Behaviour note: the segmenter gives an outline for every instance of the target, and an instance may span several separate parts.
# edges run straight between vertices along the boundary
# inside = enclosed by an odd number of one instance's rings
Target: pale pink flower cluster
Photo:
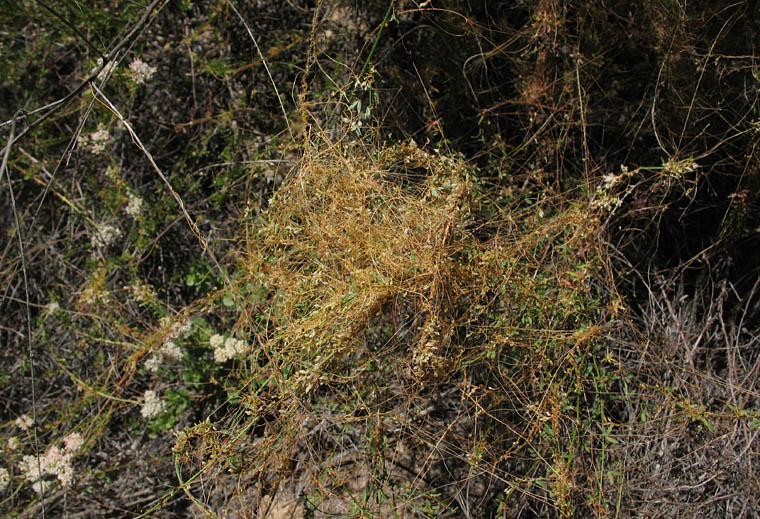
[[[64,438],[64,449],[54,445],[50,446],[43,455],[38,458],[32,455],[24,455],[19,465],[19,469],[24,478],[31,484],[33,489],[40,495],[54,484],[54,479],[46,479],[46,476],[54,476],[65,486],[69,486],[73,480],[74,474],[72,463],[74,456],[84,443],[80,433],[73,433]]]
[[[132,78],[137,84],[141,84],[150,79],[157,69],[154,67],[148,65],[140,59],[136,58],[129,66]]]
[[[247,342],[231,337],[226,338],[218,334],[210,336],[209,343],[214,350],[214,358],[216,362],[221,363],[248,352],[250,346]]]

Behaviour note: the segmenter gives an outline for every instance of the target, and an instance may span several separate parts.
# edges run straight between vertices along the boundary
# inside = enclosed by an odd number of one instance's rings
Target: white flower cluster
[[[12,451],[12,452],[16,450],[20,447],[21,442],[20,441],[17,437],[13,436],[13,437],[8,438],[7,445],[8,450]]]
[[[73,480],[74,474],[72,464],[72,459],[83,444],[83,439],[79,433],[73,433],[64,438],[64,449],[54,445],[48,448],[44,455],[37,457],[30,455],[24,455],[19,465],[20,472],[38,494],[44,493],[52,484],[54,480],[44,478],[48,476],[55,476],[65,486],[69,486]]]
[[[148,65],[137,57],[129,66],[132,78],[135,83],[141,84],[150,79],[157,69],[154,67]]]
[[[89,306],[98,303],[105,303],[109,301],[108,292],[96,287],[89,286],[84,288],[80,294],[80,299],[81,303]]]
[[[60,304],[56,301],[51,301],[51,302],[46,305],[45,304],[44,310],[45,314],[49,316],[54,314],[61,310]]]
[[[145,366],[147,370],[153,373],[156,373],[165,360],[178,361],[182,359],[182,350],[178,345],[171,341],[166,341],[162,346],[160,351],[151,355],[145,362]]]
[[[70,452],[74,453],[78,451],[82,447],[84,443],[84,439],[82,438],[81,434],[77,433],[72,433],[64,438],[65,449]]]
[[[87,135],[80,135],[77,141],[83,148],[88,149],[95,154],[99,154],[103,152],[107,143],[111,138],[110,134],[100,122],[97,131]]]
[[[596,195],[591,204],[592,208],[601,210],[605,212],[614,213],[622,203],[622,199],[611,194],[624,180],[632,175],[625,165],[620,165],[621,172],[617,175],[613,173],[603,175],[601,185],[597,186]]]
[[[694,171],[699,167],[693,158],[689,158],[681,160],[676,160],[671,158],[663,164],[663,170],[667,175],[677,178]]]
[[[599,195],[591,202],[591,207],[595,209],[599,209],[606,212],[614,213],[618,207],[622,204],[622,200],[618,197],[614,197],[609,195],[606,191],[602,191],[596,194]]]
[[[129,201],[124,211],[130,216],[135,219],[139,216],[142,212],[143,199],[131,193],[128,193],[128,197]]]
[[[161,326],[169,328],[167,333],[166,340],[173,340],[185,338],[190,332],[192,328],[192,324],[189,320],[177,321],[172,323],[170,316],[165,316],[159,320]]]
[[[188,336],[192,328],[192,323],[188,320],[170,323],[170,317],[165,317],[160,320],[162,326],[169,328],[163,344],[159,352],[153,354],[146,360],[145,364],[146,370],[156,373],[165,360],[173,361],[177,361],[181,360],[183,354],[181,349],[174,341],[183,339]]]
[[[141,414],[144,418],[149,419],[159,415],[164,412],[166,406],[164,401],[160,400],[155,391],[151,390],[147,390],[144,394],[144,402],[141,409]]]
[[[248,352],[250,346],[247,342],[231,337],[226,338],[222,335],[217,334],[210,336],[209,343],[214,350],[214,358],[216,362],[221,363]]]
[[[91,245],[95,248],[100,249],[108,246],[122,234],[119,228],[106,224],[97,224],[91,238]]]
[[[619,181],[622,178],[613,174],[608,174],[603,176],[603,189],[608,191],[615,187],[615,186]]]
[[[128,291],[137,302],[144,303],[148,303],[156,298],[156,294],[154,289],[150,284],[142,282],[142,281],[138,279],[130,285],[124,286],[124,289]]]
[[[23,414],[17,418],[14,422],[15,425],[26,431],[33,426],[33,421],[31,417],[26,414]]]
[[[5,468],[0,468],[0,491],[3,491],[8,485],[10,481],[10,476],[8,470]]]

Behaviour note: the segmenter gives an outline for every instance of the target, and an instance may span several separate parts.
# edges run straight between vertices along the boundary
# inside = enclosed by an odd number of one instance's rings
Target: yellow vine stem
[[[136,400],[117,397],[94,388],[79,378],[62,364],[58,359],[54,359],[54,360],[61,370],[65,372],[79,388],[93,394],[104,398],[107,400],[125,403],[132,405],[138,405],[141,403]]]

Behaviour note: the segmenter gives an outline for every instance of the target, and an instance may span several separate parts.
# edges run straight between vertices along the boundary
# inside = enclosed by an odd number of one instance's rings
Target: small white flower
[[[81,303],[89,306],[98,303],[107,303],[109,300],[109,293],[101,287],[86,286],[80,293],[80,301]]]
[[[142,209],[143,199],[131,193],[128,193],[128,197],[129,201],[124,211],[130,216],[135,219],[142,213]]]
[[[144,403],[141,409],[141,415],[145,418],[152,418],[164,412],[165,408],[165,402],[161,401],[156,394],[155,391],[147,390],[144,394]]]
[[[7,446],[10,451],[14,451],[18,449],[20,446],[20,441],[17,437],[13,436],[15,437],[10,437],[7,442]]]
[[[159,369],[162,363],[162,355],[153,354],[145,361],[144,365],[147,370],[152,373],[156,373]]]
[[[223,363],[230,359],[234,355],[230,355],[230,352],[225,348],[219,348],[214,350],[214,360],[218,363]]]
[[[121,236],[121,231],[117,228],[107,224],[97,224],[95,230],[91,237],[91,244],[93,247],[98,249],[106,247],[112,244],[114,240]]]
[[[5,468],[0,468],[0,492],[3,491],[7,487],[10,482],[10,476],[8,470]]]
[[[82,439],[78,433],[73,433],[63,440],[67,447],[63,451],[57,446],[50,446],[45,453],[38,458],[26,454],[19,463],[19,471],[37,493],[41,493],[49,488],[53,482],[44,476],[55,476],[63,485],[68,486],[73,480],[74,474],[72,464],[72,459],[76,450],[81,446]]]
[[[249,350],[249,344],[245,341],[229,337],[225,339],[220,335],[215,335],[210,338],[210,343],[214,348],[214,357],[215,361],[221,363],[245,353]]]
[[[217,349],[222,347],[224,343],[224,336],[217,334],[215,334],[210,337],[209,342],[212,348]]]
[[[75,432],[70,434],[64,438],[65,450],[70,453],[74,453],[78,451],[83,445],[84,441],[80,433]]]
[[[143,282],[138,279],[133,284],[123,287],[129,292],[136,301],[143,303],[147,303],[155,299],[156,295],[155,291],[151,285]]]
[[[603,175],[603,188],[608,191],[616,185],[619,180],[619,177],[613,174]]]
[[[99,123],[96,131],[87,135],[80,135],[77,141],[83,148],[88,149],[95,154],[99,154],[103,152],[107,143],[111,140],[111,135],[105,128],[102,123]]]
[[[42,462],[40,459],[39,467],[36,457],[29,455],[24,455],[18,465],[19,471],[27,480],[34,480],[42,476],[41,472]]]
[[[192,329],[192,323],[188,320],[186,320],[181,322],[175,323],[172,328],[172,332],[176,338],[183,338],[187,337],[190,333]]]
[[[32,427],[33,421],[31,417],[26,414],[23,414],[16,419],[14,423],[19,427],[25,431]]]
[[[159,322],[161,327],[168,327],[166,338],[167,340],[182,339],[188,336],[192,329],[192,323],[188,320],[173,322],[171,321],[171,317],[167,316],[161,318]]]
[[[58,302],[56,301],[51,301],[51,302],[44,306],[44,312],[48,315],[52,315],[60,311],[60,306]]]
[[[73,469],[71,465],[72,452],[64,452],[56,446],[51,446],[41,460],[41,465],[44,471],[48,474],[56,476],[64,485],[69,485],[73,478]]]
[[[175,343],[171,341],[167,341],[162,347],[161,352],[163,356],[169,359],[177,361],[182,359],[182,350]]]
[[[614,213],[618,207],[622,204],[622,200],[617,197],[612,197],[603,192],[601,192],[597,198],[592,201],[591,207],[595,209],[601,209],[602,211],[606,211]]]
[[[148,65],[137,57],[129,66],[132,78],[137,84],[141,84],[150,79],[157,69],[154,67]]]

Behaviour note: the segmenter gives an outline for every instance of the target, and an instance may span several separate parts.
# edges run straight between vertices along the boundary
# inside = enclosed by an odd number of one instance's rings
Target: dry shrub
[[[436,373],[445,356],[455,358],[454,352],[445,353],[452,324],[452,298],[460,298],[461,282],[453,271],[455,257],[460,256],[471,238],[465,226],[471,189],[468,169],[463,162],[429,155],[414,146],[403,146],[375,157],[375,162],[354,152],[315,154],[305,157],[295,178],[277,194],[266,225],[251,244],[248,270],[274,294],[273,317],[284,331],[275,339],[278,355],[296,355],[308,365],[338,359],[355,349],[370,321],[389,303],[405,304],[418,325],[413,371],[418,373],[431,367]],[[382,164],[402,161],[405,167],[426,167],[432,174],[411,191],[392,181],[382,170]]]
[[[203,453],[209,471],[223,460],[242,475],[235,496],[260,505],[322,516],[363,512],[372,516],[483,516],[520,506],[508,498],[515,492],[539,511],[571,511],[581,489],[595,484],[573,453],[585,432],[572,415],[583,394],[590,356],[605,330],[604,250],[599,244],[601,217],[587,202],[545,192],[515,198],[510,204],[498,206],[477,179],[476,172],[458,157],[424,151],[412,143],[368,151],[359,143],[307,147],[300,164],[270,202],[269,210],[251,228],[237,288],[241,294],[266,292],[265,302],[250,296],[244,318],[259,342],[250,359],[251,374],[239,410],[230,409],[211,432],[198,433],[204,447],[194,450],[185,436],[175,450],[186,471],[205,467],[191,461],[190,452]]]

